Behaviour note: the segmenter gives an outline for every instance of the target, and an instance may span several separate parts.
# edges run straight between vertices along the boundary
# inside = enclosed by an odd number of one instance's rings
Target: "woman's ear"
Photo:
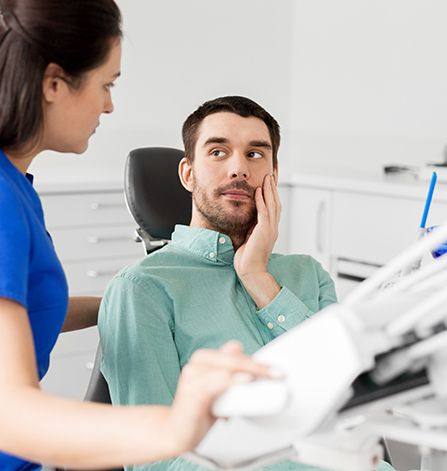
[[[53,63],[49,63],[45,71],[43,79],[42,88],[43,96],[44,100],[48,103],[53,103],[57,101],[66,91],[68,86],[66,79],[66,75],[64,71],[61,67]]]
[[[188,158],[184,157],[179,163],[178,172],[180,180],[184,188],[190,192],[194,191],[193,190],[193,173],[192,164]]]

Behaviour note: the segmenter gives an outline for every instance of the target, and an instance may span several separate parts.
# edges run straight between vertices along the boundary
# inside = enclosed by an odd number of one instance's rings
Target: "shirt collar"
[[[234,251],[232,242],[229,236],[216,231],[200,228],[182,225],[176,225],[174,233],[172,235],[172,243],[181,247],[209,261],[216,263],[222,263],[228,265],[233,265]]]

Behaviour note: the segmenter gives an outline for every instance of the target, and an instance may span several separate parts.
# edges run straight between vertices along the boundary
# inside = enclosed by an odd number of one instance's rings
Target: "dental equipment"
[[[440,257],[418,271],[398,279],[388,290],[380,290],[381,286],[398,272],[447,239],[447,223],[417,242],[366,280],[340,304],[330,306],[295,328],[279,337],[255,353],[254,358],[284,372],[286,378],[275,381],[274,387],[266,387],[266,380],[234,385],[214,403],[214,413],[221,417],[195,450],[187,458],[216,469],[250,470],[281,460],[288,459],[338,471],[372,471],[382,454],[379,442],[382,436],[422,447],[426,471],[445,471],[447,467],[447,289],[443,289],[447,280],[447,257]]]

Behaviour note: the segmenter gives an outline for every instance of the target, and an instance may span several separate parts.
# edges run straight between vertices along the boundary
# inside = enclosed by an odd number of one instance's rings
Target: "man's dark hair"
[[[84,75],[102,64],[106,61],[114,40],[122,36],[120,11],[114,0],[0,0],[0,148],[13,148],[32,143],[38,136],[41,130],[43,121],[43,99],[42,84],[46,68],[52,62],[61,67],[65,73],[65,78],[72,88],[77,89],[81,86]]]
[[[263,121],[268,128],[272,145],[273,167],[277,169],[277,155],[280,142],[280,129],[277,122],[267,111],[254,101],[245,97],[239,96],[227,96],[214,99],[206,102],[202,105],[187,118],[182,127],[182,134],[185,151],[185,157],[192,162],[194,159],[194,150],[197,140],[198,130],[202,121],[209,115],[221,112],[229,112],[234,113],[242,117],[255,117]]]

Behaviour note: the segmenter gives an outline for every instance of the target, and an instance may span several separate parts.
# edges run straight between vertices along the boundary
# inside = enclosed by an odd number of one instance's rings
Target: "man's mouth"
[[[249,192],[242,190],[234,189],[230,189],[232,190],[227,190],[222,193],[226,198],[233,200],[242,201],[247,200],[251,200],[252,198],[251,194]]]

